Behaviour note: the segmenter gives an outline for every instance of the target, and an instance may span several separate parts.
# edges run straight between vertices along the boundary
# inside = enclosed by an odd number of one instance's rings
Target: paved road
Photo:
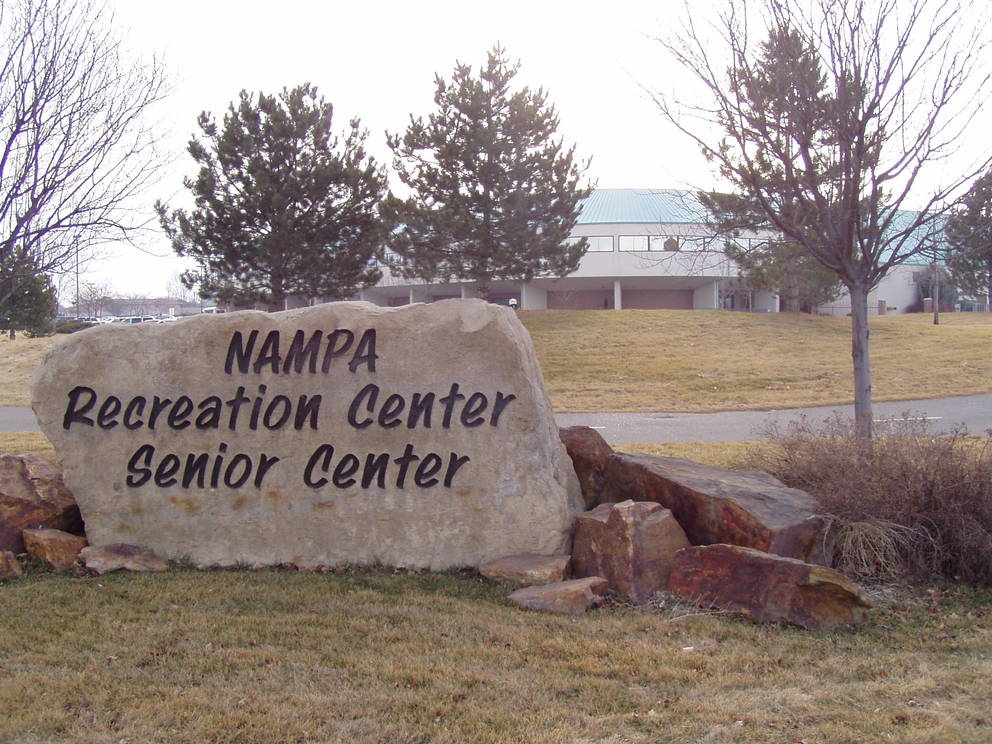
[[[853,406],[828,406],[810,408],[767,411],[724,412],[707,414],[652,413],[558,414],[556,418],[560,426],[585,425],[597,428],[607,441],[613,443],[683,441],[741,441],[767,438],[763,430],[773,423],[781,425],[805,415],[813,422],[823,421],[836,413],[853,418]],[[905,413],[927,418],[934,431],[944,431],[963,423],[971,433],[981,434],[992,428],[992,394],[885,403],[875,403],[873,409],[876,420],[898,419]]]
[[[620,413],[558,414],[556,418],[560,426],[585,425],[597,428],[607,441],[613,443],[683,441],[739,441],[765,438],[763,429],[773,422],[783,424],[797,419],[804,414],[812,421],[821,421],[838,412],[847,417],[853,416],[853,406],[828,406],[811,408],[768,411],[725,412],[705,414],[649,413]],[[992,394],[874,404],[875,419],[881,420],[898,418],[907,412],[914,416],[926,417],[935,431],[944,431],[963,423],[971,433],[983,433],[992,428]],[[38,429],[33,412],[28,408],[0,406],[0,431],[34,431]]]

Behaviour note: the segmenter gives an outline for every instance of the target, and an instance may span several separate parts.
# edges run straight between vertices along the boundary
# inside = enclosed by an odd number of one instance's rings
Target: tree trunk
[[[990,259],[986,265],[988,279],[986,312],[992,312],[992,259]]]
[[[865,287],[859,286],[848,287],[851,299],[852,343],[852,355],[854,386],[856,435],[863,444],[870,445],[873,425],[871,375],[869,350],[868,291]]]

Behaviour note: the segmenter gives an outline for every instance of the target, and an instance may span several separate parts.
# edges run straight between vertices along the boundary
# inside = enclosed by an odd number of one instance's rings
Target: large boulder
[[[57,570],[67,570],[76,565],[80,552],[87,544],[86,538],[59,530],[44,528],[42,529],[26,529],[23,533],[26,549],[29,555],[47,563]]]
[[[104,546],[88,546],[81,549],[78,555],[86,567],[100,575],[114,571],[123,570],[138,572],[165,572],[168,568],[168,562],[150,551],[139,546],[118,543]]]
[[[508,601],[521,607],[557,613],[580,614],[599,604],[605,599],[608,583],[603,577],[588,577],[543,585],[524,587],[508,595]]]
[[[574,426],[559,428],[559,435],[573,464],[581,488],[583,499],[587,509],[591,509],[599,504],[604,489],[608,466],[613,450],[598,432],[588,426]]]
[[[82,533],[82,524],[79,509],[73,495],[63,482],[61,471],[45,459],[32,455],[0,455],[0,550],[8,550],[18,554],[26,551],[21,531],[30,528],[52,528],[74,533]]]
[[[829,547],[825,538],[829,521],[820,515],[817,501],[806,492],[788,487],[772,476],[764,473],[733,471],[697,463],[682,458],[615,453],[611,458],[602,501],[612,502],[630,499],[657,502],[671,510],[693,545],[723,543],[744,546],[775,554],[823,564],[829,563]]]
[[[577,521],[572,554],[573,572],[576,577],[600,576],[607,579],[610,591],[620,597],[636,602],[648,601],[656,592],[667,587],[672,561],[676,553],[689,545],[686,535],[669,510],[654,502],[636,502],[628,500],[617,504],[603,504],[579,517]]]
[[[686,548],[674,558],[669,584],[670,590],[697,604],[742,612],[761,622],[784,621],[809,629],[826,630],[865,622],[870,603],[857,585],[832,569],[744,547],[729,545],[711,545]]]
[[[66,481],[77,496],[91,544],[138,543],[167,558],[190,558],[197,566],[293,564],[302,568],[351,564],[384,564],[434,569],[468,566],[519,553],[569,553],[572,524],[583,508],[577,480],[559,437],[530,338],[512,310],[477,300],[453,300],[391,309],[360,302],[332,303],[274,314],[251,311],[196,317],[169,324],[104,325],[74,334],[55,345],[33,378],[32,396],[39,423],[64,463]]]

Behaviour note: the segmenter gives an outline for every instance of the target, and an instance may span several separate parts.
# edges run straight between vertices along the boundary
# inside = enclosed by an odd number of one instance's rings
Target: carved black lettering
[[[485,419],[480,415],[488,406],[488,399],[486,395],[480,392],[474,392],[467,400],[464,407],[461,412],[460,419],[462,425],[470,428],[478,426],[484,423]]]
[[[388,396],[385,400],[378,417],[378,424],[384,428],[393,428],[400,425],[402,422],[398,415],[403,409],[405,405],[404,398],[400,395],[395,393]]]
[[[444,480],[444,486],[450,488],[454,477],[458,470],[464,465],[470,461],[470,456],[460,456],[453,452],[450,455],[448,464]]]
[[[442,467],[443,461],[441,457],[434,453],[429,453],[423,459],[418,466],[415,473],[414,480],[415,484],[419,487],[424,488],[432,487],[438,483],[438,478],[433,477]]]
[[[204,488],[206,471],[209,460],[209,453],[203,453],[197,454],[191,453],[187,455],[181,484],[182,488],[186,489],[189,488],[195,478],[197,488]]]
[[[490,425],[496,427],[501,414],[506,407],[511,402],[517,398],[517,396],[513,394],[507,395],[497,391],[492,416],[490,420]]]
[[[135,420],[135,416],[139,417],[143,415],[146,403],[146,399],[142,396],[137,396],[131,399],[125,409],[123,419],[124,427],[129,430],[135,430],[143,426],[143,421],[139,418]]]
[[[158,465],[155,471],[154,481],[156,486],[163,488],[171,487],[177,483],[178,479],[174,477],[180,468],[181,462],[178,456],[170,453],[164,456]]]
[[[357,471],[360,466],[359,458],[353,454],[349,453],[343,456],[335,468],[332,477],[332,481],[335,486],[339,488],[348,488],[355,484],[356,479],[352,477]]]
[[[397,475],[396,487],[403,489],[407,472],[410,465],[421,458],[413,453],[414,445],[409,443],[405,447],[403,455],[392,460],[399,466],[399,471]]]
[[[138,448],[129,459],[127,467],[128,475],[125,482],[128,487],[137,488],[145,484],[152,476],[152,471],[150,467],[155,451],[154,445],[146,444]],[[138,467],[140,462],[144,467]]]
[[[91,388],[83,386],[77,386],[68,393],[69,400],[63,420],[63,428],[68,431],[73,423],[79,423],[88,426],[94,426],[93,419],[85,415],[95,404],[97,397],[95,391]],[[85,395],[89,397],[80,406],[80,398]]]
[[[228,400],[224,403],[231,408],[229,423],[229,429],[233,431],[236,429],[239,411],[241,407],[250,400],[245,394],[245,387],[239,386],[234,398]]]
[[[161,414],[168,409],[172,402],[172,400],[168,398],[162,398],[154,395],[148,422],[148,427],[154,431],[158,419]]]
[[[334,447],[329,444],[322,444],[313,452],[308,461],[304,471],[304,482],[308,487],[315,488],[320,488],[328,483],[328,479],[323,477],[315,482],[312,477],[314,469],[319,465],[321,472],[327,473],[334,451]]]
[[[169,427],[175,430],[181,430],[190,426],[189,415],[193,410],[194,406],[192,399],[185,395],[183,395],[176,399],[175,403],[170,411],[167,419]]]
[[[252,431],[257,430],[258,420],[262,403],[267,390],[267,386],[263,384],[258,386],[258,393],[255,398],[253,403],[249,421],[249,427]]]
[[[254,364],[253,369],[256,374],[260,373],[261,369],[267,365],[273,373],[278,374],[281,357],[279,352],[280,338],[280,332],[277,330],[272,330],[267,335],[264,341]]]
[[[238,489],[247,481],[251,474],[253,468],[253,464],[250,457],[242,452],[233,457],[224,474],[224,484],[229,488]],[[242,471],[236,478],[234,475],[240,467]]]
[[[313,396],[304,395],[300,395],[298,402],[294,424],[295,430],[301,430],[304,426],[309,415],[310,430],[317,430],[317,424],[319,411],[322,399],[322,395],[318,394]]]
[[[438,400],[445,406],[445,410],[442,422],[443,428],[450,428],[451,421],[455,405],[459,400],[463,400],[465,396],[459,393],[459,387],[458,383],[453,383],[448,394]]]
[[[263,419],[264,427],[270,430],[277,430],[283,427],[290,417],[292,412],[292,405],[290,400],[287,396],[279,394],[269,404],[266,409]],[[283,407],[280,414],[279,407]]]
[[[251,354],[259,332],[258,330],[252,330],[249,335],[247,346],[245,346],[241,331],[237,331],[233,334],[229,346],[225,366],[225,373],[231,375],[233,370],[233,364],[237,363],[238,371],[243,374],[247,374],[250,369],[250,362]]]
[[[271,457],[264,453],[261,452],[259,466],[254,481],[254,485],[256,488],[260,488],[263,480],[269,469],[282,459],[278,457]]]
[[[322,372],[326,374],[329,370],[333,359],[346,353],[351,346],[354,340],[354,333],[347,329],[337,329],[329,334],[325,351],[322,363]],[[342,340],[339,347],[338,340]]]
[[[356,351],[349,365],[349,371],[354,373],[358,367],[365,363],[369,372],[375,372],[375,362],[378,357],[375,350],[376,342],[376,329],[370,328],[363,333]]]
[[[348,413],[348,421],[351,426],[358,429],[363,429],[372,424],[373,418],[369,417],[360,422],[357,419],[358,412],[362,404],[363,399],[368,399],[365,405],[366,410],[370,413],[374,411],[379,389],[377,385],[370,383],[362,388],[351,403]]]
[[[287,374],[291,368],[297,374],[302,372],[304,364],[308,364],[308,371],[312,374],[316,373],[317,356],[323,335],[322,331],[318,330],[311,335],[308,341],[304,344],[305,335],[302,330],[297,330],[287,354],[283,363],[283,374]]]
[[[431,428],[431,415],[433,406],[435,399],[435,394],[432,392],[422,395],[419,393],[414,393],[412,397],[407,422],[407,428],[412,429],[416,427],[422,417],[425,428]]]
[[[209,396],[202,401],[197,406],[199,412],[195,421],[195,427],[200,430],[213,429],[219,428],[222,411],[223,403],[219,396]]]
[[[373,479],[376,479],[376,485],[380,488],[385,488],[385,479],[390,457],[388,452],[376,455],[371,453],[367,454],[361,482],[362,488],[368,488],[371,484]]]
[[[218,448],[219,453],[215,460],[211,473],[210,483],[210,487],[214,488],[218,487],[220,480],[220,473],[224,458],[222,454],[226,452],[228,447],[227,444],[222,442]]]
[[[102,429],[107,430],[112,429],[118,425],[116,417],[121,410],[122,406],[120,399],[115,396],[111,395],[101,404],[97,417],[97,425]]]

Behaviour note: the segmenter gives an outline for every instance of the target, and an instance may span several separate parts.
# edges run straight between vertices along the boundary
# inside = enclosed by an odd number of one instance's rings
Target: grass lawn
[[[576,618],[512,609],[503,599],[507,589],[469,574],[395,574],[376,570],[319,574],[284,572],[177,572],[155,575],[122,575],[77,579],[37,572],[0,584],[0,741],[27,744],[46,742],[196,742],[505,743],[578,742],[987,742],[992,740],[992,595],[966,591],[902,593],[897,602],[883,599],[871,625],[856,631],[812,633],[785,626],[758,626],[734,616],[704,613],[665,601],[649,608],[611,607]]]
[[[628,311],[524,312],[520,317],[531,334],[556,412],[642,411],[702,412],[722,410],[753,410],[851,403],[853,396],[850,344],[850,319],[790,314],[752,314],[711,311]],[[914,399],[991,392],[992,388],[992,313],[942,314],[940,326],[933,326],[931,317],[921,314],[875,317],[870,324],[874,399],[878,401]]]

